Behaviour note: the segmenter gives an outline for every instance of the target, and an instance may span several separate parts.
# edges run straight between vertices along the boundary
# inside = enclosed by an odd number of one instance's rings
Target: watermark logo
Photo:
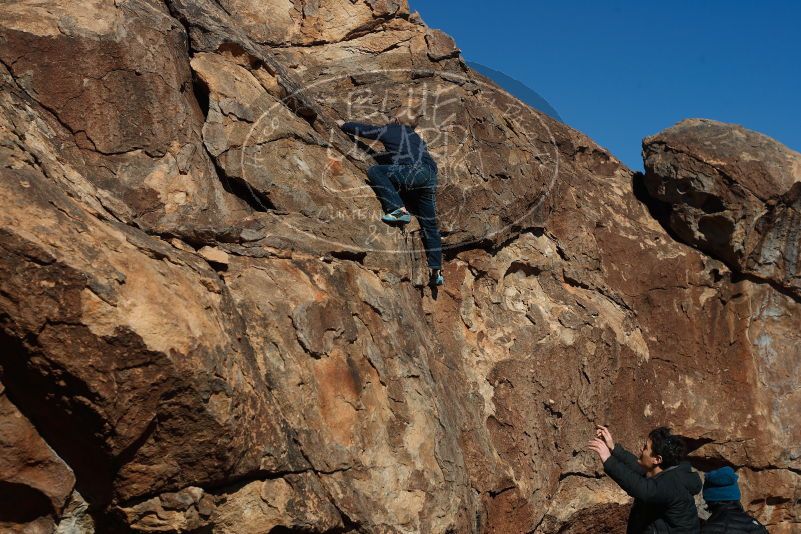
[[[363,243],[326,241],[335,248],[360,252],[408,253],[407,248],[394,246],[399,225],[382,223],[381,217],[394,206],[390,200],[400,194],[401,201],[422,226],[435,222],[446,235],[457,233],[461,225],[469,221],[474,227],[469,239],[443,243],[442,250],[489,239],[531,219],[532,214],[543,208],[553,190],[559,170],[559,153],[547,119],[504,90],[481,79],[449,72],[391,69],[317,79],[269,107],[253,123],[240,150],[240,175],[253,194],[253,201],[259,203],[272,190],[292,189],[291,180],[296,180],[299,199],[317,187],[315,198],[329,198],[329,202],[308,201],[295,208],[327,225],[350,222],[367,227]],[[306,150],[295,153],[273,143],[278,140],[304,136],[287,130],[287,101],[297,101],[300,96],[319,105],[331,122],[326,139],[315,147],[313,159]],[[387,153],[381,141],[370,138],[390,127],[406,132],[395,152]],[[367,135],[346,136],[332,119],[338,115],[340,120],[374,126]],[[499,213],[511,209],[502,190],[514,182],[527,203],[511,212]],[[437,168],[433,174],[416,146],[415,134],[421,138]],[[286,217],[285,224],[315,240],[324,239],[293,224],[294,218]],[[484,231],[475,233],[476,217],[485,217]],[[370,179],[348,162],[362,162]],[[276,166],[275,151],[285,150]],[[301,141],[314,146],[311,136]],[[402,160],[397,159],[398,152],[409,156]],[[398,129],[397,122],[411,127]]]

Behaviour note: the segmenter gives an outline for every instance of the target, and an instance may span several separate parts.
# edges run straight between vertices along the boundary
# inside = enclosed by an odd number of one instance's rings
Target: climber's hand
[[[588,442],[588,448],[593,451],[597,453],[600,458],[603,463],[611,456],[611,452],[604,441],[600,438],[596,438]]]
[[[596,437],[602,439],[606,445],[610,450],[613,450],[615,445],[611,433],[606,426],[596,425]]]
[[[345,121],[341,119],[337,119],[336,122],[337,126],[341,128]]]

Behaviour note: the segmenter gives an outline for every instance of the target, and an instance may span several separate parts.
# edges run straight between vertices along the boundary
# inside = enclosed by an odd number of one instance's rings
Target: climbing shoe
[[[408,212],[404,212],[402,208],[398,208],[392,212],[383,215],[381,219],[384,222],[390,224],[408,224],[411,220],[411,216]]]
[[[440,286],[444,284],[444,277],[440,269],[432,269],[431,274],[431,283],[436,286]]]

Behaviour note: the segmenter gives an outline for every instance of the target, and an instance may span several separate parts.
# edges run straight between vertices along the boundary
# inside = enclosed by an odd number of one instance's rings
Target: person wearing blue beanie
[[[741,497],[738,481],[739,477],[731,467],[727,466],[706,473],[703,488],[703,497],[706,502],[733,501],[739,501]]]
[[[766,528],[744,511],[740,502],[741,494],[738,484],[738,476],[732,467],[726,466],[706,473],[703,486],[703,497],[711,514],[701,529],[702,534],[767,534]]]

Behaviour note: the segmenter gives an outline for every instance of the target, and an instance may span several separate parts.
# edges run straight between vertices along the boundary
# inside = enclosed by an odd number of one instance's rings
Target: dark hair
[[[662,460],[661,467],[666,468],[674,466],[680,463],[685,457],[687,453],[687,447],[682,437],[671,434],[671,430],[666,427],[660,427],[651,431],[648,436],[651,441],[651,445],[652,456],[661,456]]]

